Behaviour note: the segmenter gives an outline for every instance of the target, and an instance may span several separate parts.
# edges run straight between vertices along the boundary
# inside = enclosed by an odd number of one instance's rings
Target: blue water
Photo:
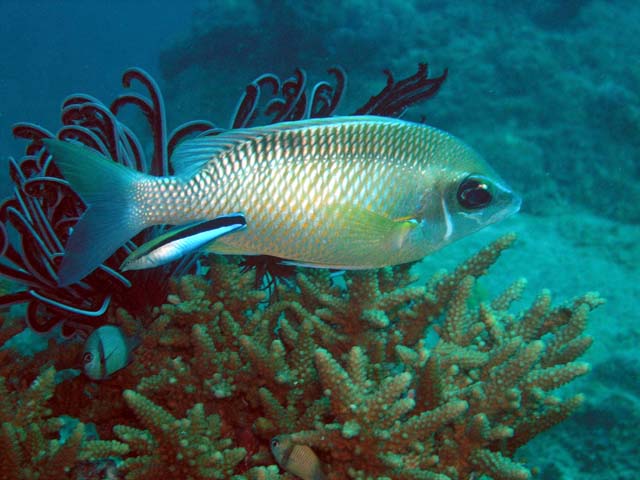
[[[609,301],[594,317],[589,331],[596,341],[587,357],[594,372],[578,386],[589,398],[580,415],[539,438],[525,451],[529,459],[539,457],[543,479],[637,479],[637,427],[640,423],[639,361],[640,319],[638,314],[640,247],[640,8],[635,1],[485,2],[400,1],[346,2],[341,10],[326,2],[150,1],[0,1],[0,194],[8,193],[7,157],[20,158],[25,142],[12,139],[11,125],[22,120],[37,123],[55,132],[60,127],[59,108],[65,96],[82,91],[108,103],[122,91],[121,73],[130,66],[142,67],[158,80],[165,94],[170,125],[203,117],[225,126],[246,83],[266,70],[289,76],[297,66],[306,68],[312,79],[328,78],[325,69],[338,62],[350,73],[347,95],[339,113],[350,113],[384,86],[383,68],[391,68],[399,78],[414,73],[418,62],[428,61],[435,75],[449,68],[449,77],[438,97],[409,111],[406,118],[426,118],[427,122],[455,133],[479,150],[524,197],[522,214],[425,260],[425,276],[443,265],[448,268],[504,231],[516,230],[521,240],[488,286],[498,291],[507,282],[523,275],[530,280],[529,299],[543,287],[551,287],[559,302],[589,290],[599,290]]]
[[[161,49],[169,46],[176,37],[189,31],[195,1],[185,1],[180,3],[146,0],[138,2],[119,1],[113,2],[65,0],[55,1],[37,1],[1,0],[0,5],[0,42],[0,63],[3,67],[0,76],[0,141],[2,156],[19,155],[23,144],[13,141],[10,130],[12,124],[19,121],[32,121],[54,130],[59,126],[59,107],[65,97],[73,93],[82,92],[107,101],[121,92],[120,77],[125,68],[137,65],[159,78],[158,60]]]

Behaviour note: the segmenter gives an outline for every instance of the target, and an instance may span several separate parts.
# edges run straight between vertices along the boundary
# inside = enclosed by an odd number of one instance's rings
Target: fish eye
[[[83,355],[82,360],[84,364],[86,364],[90,363],[93,359],[93,355],[89,352],[85,352]]]
[[[277,448],[279,445],[279,441],[276,439],[272,439],[271,442],[271,447],[273,448]]]
[[[460,183],[457,193],[457,201],[463,208],[471,210],[482,208],[488,205],[492,200],[492,195],[489,189],[489,185],[483,178],[479,177],[469,176]]]

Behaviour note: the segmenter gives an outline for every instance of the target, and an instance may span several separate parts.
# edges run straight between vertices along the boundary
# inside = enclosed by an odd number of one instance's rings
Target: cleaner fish
[[[358,116],[306,120],[238,130],[188,140],[179,145],[170,159],[176,175],[158,178],[127,168],[82,145],[56,140],[43,141],[65,177],[89,206],[69,238],[59,273],[61,286],[80,280],[116,251],[125,242],[146,227],[161,224],[178,225],[157,243],[148,243],[123,267],[144,269],[191,251],[204,250],[222,254],[270,255],[298,265],[342,269],[375,268],[418,260],[439,248],[516,212],[521,201],[480,155],[456,137],[429,126],[386,117]],[[238,220],[231,228],[229,218]]]

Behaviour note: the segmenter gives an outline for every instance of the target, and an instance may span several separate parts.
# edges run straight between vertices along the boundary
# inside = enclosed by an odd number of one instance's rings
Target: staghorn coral
[[[55,480],[69,477],[75,469],[81,469],[85,462],[128,453],[129,449],[128,445],[111,441],[85,440],[85,424],[77,422],[67,437],[62,439],[61,430],[65,424],[65,419],[52,416],[52,412],[46,403],[54,394],[56,370],[52,367],[48,367],[36,378],[27,389],[20,391],[11,391],[6,384],[6,379],[0,376],[0,478],[20,480]]]
[[[509,459],[517,448],[545,429],[564,419],[580,404],[582,397],[576,396],[563,401],[548,392],[587,372],[588,365],[574,361],[590,346],[591,338],[582,335],[587,313],[602,302],[596,294],[588,294],[567,305],[551,308],[549,293],[544,291],[531,308],[515,317],[507,309],[522,291],[523,283],[518,281],[495,300],[472,307],[469,302],[475,281],[513,240],[513,236],[505,236],[450,274],[436,279],[430,287],[419,292],[403,283],[389,283],[382,288],[385,271],[349,274],[349,290],[340,297],[317,288],[315,295],[319,305],[315,310],[344,328],[346,310],[343,302],[352,292],[357,299],[350,304],[356,312],[352,334],[342,340],[335,354],[319,347],[314,354],[318,378],[330,406],[322,415],[331,420],[323,423],[317,415],[310,431],[304,413],[298,422],[279,421],[289,405],[270,406],[271,421],[290,433],[294,441],[316,448],[338,476],[360,478],[383,474],[398,478],[466,478],[474,472],[497,478],[529,478],[529,470]],[[429,351],[422,337],[410,334],[434,325],[441,337]],[[403,319],[413,319],[409,329]],[[264,391],[261,396],[274,403]],[[370,318],[382,319],[371,325]],[[346,342],[351,346],[345,355]]]
[[[255,271],[240,273],[234,258],[212,257],[207,262],[206,274],[172,280],[167,303],[144,315],[111,308],[108,320],[139,340],[132,365],[99,384],[82,377],[48,384],[47,393],[39,394],[31,422],[50,443],[41,459],[33,456],[23,440],[16,448],[13,429],[25,428],[12,419],[3,442],[15,442],[5,467],[30,472],[44,461],[55,461],[73,478],[81,478],[82,467],[98,469],[111,454],[120,457],[119,473],[129,480],[155,478],[159,470],[187,478],[279,479],[293,477],[280,472],[269,450],[269,440],[277,434],[314,449],[328,478],[460,479],[483,475],[496,479],[529,479],[530,469],[513,458],[518,448],[549,427],[563,420],[581,404],[581,395],[561,399],[551,392],[588,371],[588,365],[577,360],[592,342],[584,333],[588,313],[603,301],[594,293],[554,307],[549,292],[543,290],[530,307],[517,315],[509,310],[527,284],[519,279],[492,300],[477,298],[475,283],[516,239],[509,234],[483,249],[451,273],[438,273],[425,285],[416,285],[408,265],[374,271],[347,272],[342,282],[319,270],[298,271],[294,283],[277,285],[277,300],[267,304],[265,292],[255,289]],[[54,438],[64,414],[80,419],[65,448],[64,461],[57,460]],[[29,390],[18,382],[4,382],[11,393],[3,396],[5,412],[26,401]],[[69,368],[63,345],[51,347],[59,368]],[[30,372],[51,362],[38,354],[24,364]],[[94,421],[101,440],[81,439],[86,425]],[[18,376],[21,369],[10,369],[6,375]],[[54,369],[42,370],[50,380]]]
[[[184,419],[177,419],[163,408],[155,404],[142,395],[132,390],[125,390],[123,395],[127,403],[141,423],[148,427],[146,431],[120,425],[114,428],[114,433],[123,441],[130,445],[140,456],[127,458],[120,467],[130,478],[145,479],[160,478],[168,472],[176,478],[227,478],[231,475],[236,464],[242,461],[247,452],[242,448],[232,448],[232,440],[224,438],[220,439],[221,421],[218,415],[205,415],[203,404],[195,404]]]
[[[3,456],[0,469],[3,478],[107,478],[116,467],[110,456],[118,456],[120,474],[129,479],[153,478],[166,471],[186,478],[283,479],[268,448],[273,435],[310,446],[318,455],[329,478],[466,478],[482,474],[497,478],[528,478],[529,470],[512,459],[517,448],[570,413],[580,404],[581,396],[560,400],[548,392],[586,372],[587,366],[576,361],[592,341],[583,335],[588,312],[601,301],[591,294],[554,309],[548,292],[543,292],[531,308],[517,316],[508,311],[525,286],[520,280],[491,302],[475,302],[474,283],[515,239],[507,235],[479,253],[451,274],[438,274],[425,286],[415,285],[408,265],[374,271],[347,273],[341,283],[325,271],[300,271],[290,283],[278,285],[269,305],[261,286],[264,275],[278,275],[280,265],[265,257],[238,270],[238,259],[218,258],[202,262],[207,274],[169,279],[172,270],[150,272],[146,282],[137,276],[126,279],[113,270],[117,258],[83,283],[69,288],[58,287],[56,271],[68,229],[85,207],[62,180],[40,140],[53,135],[31,124],[19,124],[13,132],[30,140],[25,158],[10,164],[17,195],[0,208],[0,253],[8,262],[0,273],[26,285],[26,291],[2,295],[1,304],[28,302],[26,321],[35,330],[46,331],[62,322],[62,333],[67,336],[104,322],[117,325],[139,342],[131,366],[98,384],[74,373],[82,346],[76,337],[60,343],[50,340],[48,349],[29,358],[7,348],[0,349],[0,391]],[[118,161],[157,173],[168,173],[167,159],[178,142],[190,135],[220,133],[210,122],[189,122],[167,137],[162,100],[157,86],[144,72],[132,68],[123,75],[126,88],[135,80],[144,86],[149,99],[133,92],[118,99],[108,108],[85,94],[71,97],[65,102],[60,138],[72,138],[95,147]],[[269,73],[250,83],[234,114],[233,128],[280,120],[331,115],[344,92],[346,76],[340,68],[332,68],[335,85],[321,81],[309,90],[302,69],[283,81]],[[436,93],[447,75],[429,78],[426,65],[420,65],[417,74],[397,82],[387,71],[387,85],[355,114],[400,115],[407,107]],[[139,141],[114,115],[127,103],[140,108],[149,122],[154,142],[153,157],[146,163]],[[0,345],[22,327],[6,321],[0,330]],[[7,227],[17,232],[21,243],[13,243]]]

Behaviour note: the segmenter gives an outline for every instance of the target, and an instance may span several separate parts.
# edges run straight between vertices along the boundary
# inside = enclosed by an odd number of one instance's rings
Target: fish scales
[[[167,256],[173,258],[177,251],[210,239],[206,249],[220,254],[271,255],[302,265],[351,269],[380,267],[417,260],[451,242],[518,211],[521,200],[474,150],[452,135],[429,126],[384,117],[364,116],[306,120],[226,132],[217,136],[193,138],[178,145],[171,159],[177,175],[170,177],[153,177],[116,165],[91,150],[51,140],[45,142],[64,174],[91,208],[71,235],[61,269],[65,281],[77,280],[143,228],[160,224],[187,225],[194,222],[194,228],[177,229],[176,247],[167,248]],[[231,214],[243,214],[246,223],[235,216],[216,222],[207,222]],[[181,236],[190,234],[200,236],[196,244]],[[200,230],[207,227],[213,228],[208,237]],[[105,196],[99,189],[112,190],[112,196]],[[108,230],[100,222],[110,222],[114,227]],[[154,251],[152,243],[144,251]],[[85,179],[91,174],[93,183]]]
[[[204,185],[203,176],[212,182],[206,195],[190,195],[189,207],[194,213],[193,219],[201,215],[212,217],[231,211],[244,211],[250,230],[231,234],[215,243],[218,251],[232,253],[257,253],[267,251],[272,255],[290,259],[305,258],[316,263],[323,263],[337,250],[331,239],[350,226],[344,223],[351,219],[339,216],[339,205],[345,204],[393,218],[410,214],[406,209],[407,188],[415,184],[409,176],[410,170],[417,170],[415,151],[425,150],[418,134],[423,127],[408,124],[399,126],[389,122],[373,122],[342,125],[332,125],[279,131],[245,142],[213,159],[187,183]],[[178,210],[184,214],[184,207]]]
[[[267,252],[271,255],[294,260],[303,259],[311,263],[345,266],[354,254],[340,245],[340,232],[350,228],[353,215],[340,215],[341,205],[379,214],[387,218],[406,217],[415,213],[415,207],[408,205],[412,193],[416,193],[415,177],[423,175],[429,159],[420,166],[416,152],[429,153],[429,143],[436,145],[447,136],[430,143],[431,136],[423,133],[442,133],[419,125],[378,120],[371,122],[336,124],[274,131],[240,143],[210,160],[201,171],[188,180],[178,180],[164,191],[161,199],[154,198],[151,203],[165,203],[170,209],[163,219],[153,219],[153,223],[164,221],[181,222],[214,217],[230,211],[243,211],[250,229],[231,234],[212,245],[213,252],[249,254]],[[371,266],[381,264],[382,260],[372,259]],[[374,252],[386,257],[389,250]]]

